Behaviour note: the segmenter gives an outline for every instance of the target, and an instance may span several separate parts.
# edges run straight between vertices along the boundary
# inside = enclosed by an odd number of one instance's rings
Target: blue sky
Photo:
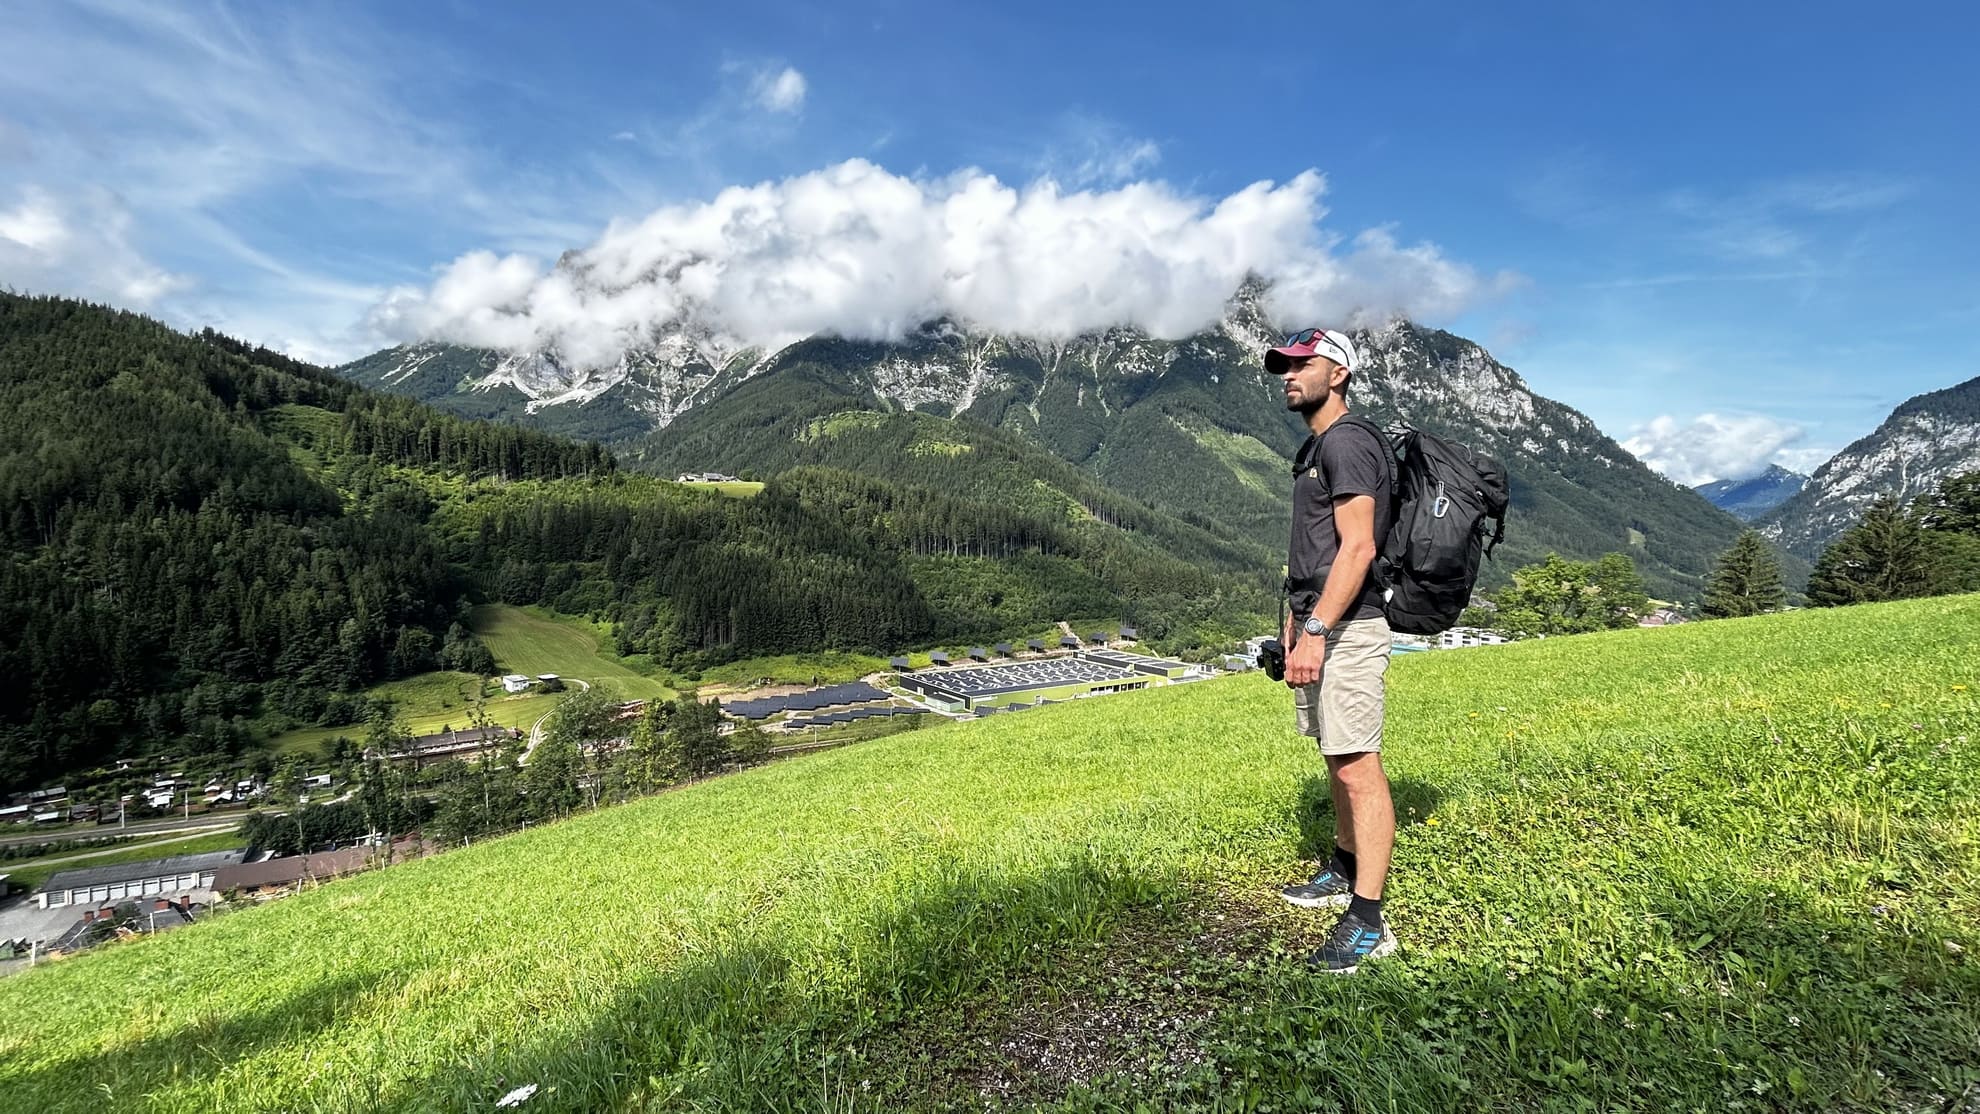
[[[1334,261],[1297,277],[1315,314],[1397,308],[1466,335],[1683,482],[1752,471],[1774,458],[1807,468],[1874,426],[1899,400],[1980,374],[1980,254],[1973,251],[1980,18],[1956,6],[1887,6],[1867,28],[1860,9],[1799,5],[1611,5],[1149,6],[831,4],[366,4],[202,6],[30,2],[12,7],[0,48],[0,284],[93,297],[334,362],[419,332],[476,337],[501,298],[544,299],[547,268],[567,249],[587,249],[592,276],[681,249],[716,219],[773,213],[748,265],[802,230],[819,191],[856,193],[855,218],[925,222],[966,185],[993,177],[1021,203],[1047,178],[1057,190],[965,247],[971,267],[1016,266],[1013,289],[929,295],[1006,324],[1043,320],[1031,289],[1089,316],[1116,304],[1088,287],[1153,283],[1127,300],[1143,321],[1184,321],[1206,287],[1265,251]],[[885,228],[871,251],[823,256],[844,286],[779,302],[757,279],[724,295],[799,322],[873,331],[922,306],[916,255],[957,251],[950,232]],[[1052,235],[1084,191],[1094,220],[1149,223],[1179,246],[1136,257],[1138,270],[1026,272],[1056,258]],[[638,288],[558,320],[502,321],[538,338],[664,310],[681,291]],[[726,188],[768,182],[773,196],[714,204]]]

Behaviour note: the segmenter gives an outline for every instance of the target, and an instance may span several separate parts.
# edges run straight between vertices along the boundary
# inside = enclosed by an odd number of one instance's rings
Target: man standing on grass
[[[1296,457],[1287,587],[1291,612],[1281,636],[1287,651],[1285,683],[1293,689],[1296,730],[1315,739],[1328,768],[1335,821],[1335,847],[1329,860],[1310,881],[1282,889],[1283,898],[1300,907],[1345,909],[1327,941],[1309,960],[1317,970],[1352,974],[1362,961],[1391,954],[1397,945],[1380,909],[1395,833],[1394,806],[1380,754],[1384,709],[1384,679],[1393,640],[1383,613],[1383,591],[1372,572],[1379,545],[1390,529],[1395,481],[1394,459],[1385,437],[1365,420],[1348,416],[1347,392],[1359,358],[1352,340],[1342,332],[1307,328],[1264,354],[1266,371],[1282,381],[1287,409],[1301,414],[1312,433]]]

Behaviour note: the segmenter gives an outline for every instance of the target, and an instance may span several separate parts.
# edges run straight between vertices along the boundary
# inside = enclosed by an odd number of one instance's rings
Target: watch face
[[[1318,619],[1309,618],[1303,625],[1306,632],[1310,634],[1323,634],[1326,628]]]

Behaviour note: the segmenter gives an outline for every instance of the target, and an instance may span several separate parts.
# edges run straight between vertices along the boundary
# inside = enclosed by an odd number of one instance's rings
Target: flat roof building
[[[217,870],[242,862],[244,851],[238,849],[65,871],[52,876],[35,899],[39,908],[46,909],[75,905],[100,906],[138,897],[211,888]]]

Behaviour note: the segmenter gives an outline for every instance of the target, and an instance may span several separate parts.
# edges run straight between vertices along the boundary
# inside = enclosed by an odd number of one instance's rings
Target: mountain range
[[[1697,486],[1693,489],[1715,505],[1745,520],[1755,520],[1794,496],[1807,484],[1808,477],[1777,465],[1770,465],[1761,475],[1740,479],[1725,479]]]
[[[1858,520],[1864,510],[1880,496],[1890,494],[1906,500],[1935,488],[1944,477],[1980,469],[1980,376],[1949,388],[1916,396],[1899,405],[1873,432],[1848,446],[1815,471],[1804,488],[1760,520],[1761,532],[1792,554],[1813,559],[1827,543]]]
[[[717,470],[761,479],[809,463],[883,475],[903,462],[864,449],[878,427],[931,417],[1014,436],[1189,524],[1276,550],[1283,546],[1289,507],[1286,468],[1305,431],[1260,372],[1260,353],[1280,337],[1260,309],[1259,291],[1246,289],[1212,328],[1177,341],[1120,327],[1057,342],[983,333],[951,321],[935,321],[896,341],[859,341],[821,335],[769,352],[721,343],[710,330],[675,326],[601,371],[567,367],[552,353],[505,354],[430,343],[389,349],[337,370],[360,383],[409,395],[459,414],[503,419],[611,442],[626,465],[662,472]],[[1351,390],[1351,405],[1382,423],[1402,421],[1497,455],[1513,477],[1513,512],[1505,546],[1483,575],[1486,585],[1503,582],[1509,570],[1553,552],[1582,559],[1617,550],[1632,555],[1655,593],[1672,598],[1694,596],[1712,560],[1742,528],[1738,519],[1644,466],[1577,410],[1534,393],[1517,373],[1465,338],[1401,321],[1355,334],[1365,362]]]

